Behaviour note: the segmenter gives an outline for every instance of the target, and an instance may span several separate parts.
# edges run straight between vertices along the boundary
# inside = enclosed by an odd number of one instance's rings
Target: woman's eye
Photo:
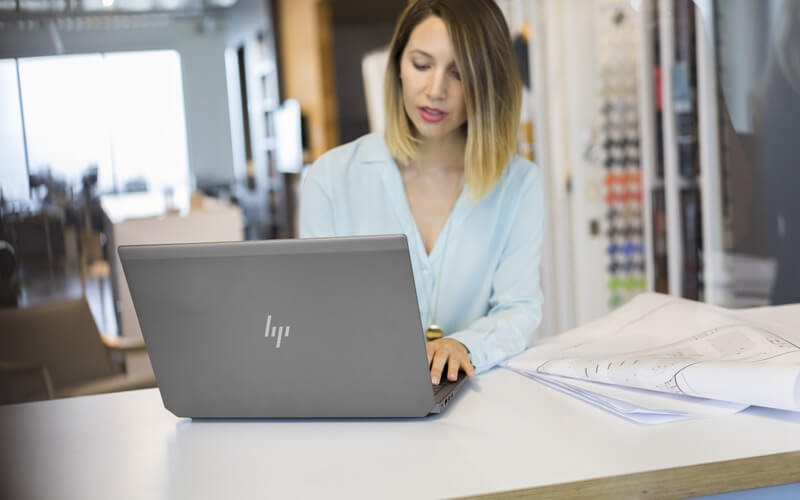
[[[429,68],[431,66],[424,64],[412,63],[416,70],[425,70]]]
[[[460,73],[456,70],[451,70],[451,75],[458,80],[462,80],[461,79]]]

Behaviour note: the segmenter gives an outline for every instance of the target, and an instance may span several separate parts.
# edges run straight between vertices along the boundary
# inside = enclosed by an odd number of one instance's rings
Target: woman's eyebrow
[[[422,50],[418,49],[413,49],[409,52],[412,54],[414,54],[414,53],[427,57],[432,58],[434,57],[430,54]]]

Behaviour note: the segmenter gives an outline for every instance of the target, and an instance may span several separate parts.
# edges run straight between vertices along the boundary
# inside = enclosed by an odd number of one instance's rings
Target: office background
[[[230,237],[223,225],[239,224],[232,238],[256,239],[293,237],[301,171],[324,151],[370,131],[363,59],[386,46],[404,1],[318,0],[49,0],[1,0],[0,7],[0,154],[2,237],[12,249],[3,290],[8,303],[22,308],[85,296],[101,331],[122,337],[139,335],[115,261],[115,244],[160,231],[135,221],[173,215],[184,241]],[[540,336],[552,335],[605,314],[643,290],[654,290],[731,307],[800,302],[797,265],[798,211],[791,147],[800,104],[800,71],[797,60],[800,3],[796,0],[747,1],[636,0],[497,0],[508,19],[526,82],[519,151],[545,167],[548,215],[543,267],[546,308]],[[216,203],[237,213],[210,234],[193,228],[216,227],[188,214],[217,213]],[[128,204],[149,207],[144,214],[128,211]]]

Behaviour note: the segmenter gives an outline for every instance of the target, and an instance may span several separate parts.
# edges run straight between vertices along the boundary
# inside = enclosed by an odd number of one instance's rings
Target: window
[[[145,179],[151,189],[159,190],[167,186],[189,186],[189,173],[180,60],[177,52],[169,51],[154,52],[107,54],[105,62],[107,78],[109,125],[113,135],[114,169],[118,189],[134,179]]]
[[[20,59],[19,65],[22,99],[30,174],[40,174],[49,171],[54,176],[77,188],[80,184],[81,175],[90,165],[97,165],[100,176],[111,173],[111,137],[108,122],[106,102],[108,98],[103,76],[103,59],[100,54],[92,55],[66,56]]]
[[[92,166],[98,167],[98,186],[101,191],[125,190],[126,186],[145,183],[151,190],[160,190],[167,186],[189,186],[189,174],[182,87],[179,55],[174,51],[150,51],[112,54],[97,54],[18,59],[22,107],[20,111],[14,61],[0,61],[0,96],[4,105],[0,111],[0,157],[2,161],[2,187],[6,197],[27,197],[27,176],[22,123],[27,141],[28,167],[31,174],[48,172],[78,191],[82,173]]]
[[[15,60],[0,60],[0,101],[2,105],[0,109],[0,180],[3,197],[8,200],[28,199],[29,192],[22,127],[22,119],[19,101],[16,64]]]

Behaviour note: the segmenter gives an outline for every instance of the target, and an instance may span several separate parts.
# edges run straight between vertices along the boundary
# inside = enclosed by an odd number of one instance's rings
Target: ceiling
[[[109,13],[134,13],[145,12],[199,10],[210,8],[222,8],[229,7],[235,4],[237,0],[0,0],[0,14],[14,14],[22,16],[28,15],[61,13],[75,15]]]

